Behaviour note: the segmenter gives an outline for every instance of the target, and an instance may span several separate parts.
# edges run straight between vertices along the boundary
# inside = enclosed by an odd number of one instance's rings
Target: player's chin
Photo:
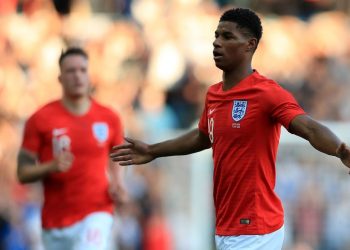
[[[215,64],[218,69],[223,70],[225,69],[225,67],[223,63],[219,61],[216,61],[215,59]]]

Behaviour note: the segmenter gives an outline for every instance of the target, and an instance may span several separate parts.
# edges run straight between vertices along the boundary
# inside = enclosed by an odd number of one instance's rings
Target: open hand
[[[129,138],[125,138],[125,139],[127,143],[120,145],[114,146],[112,150],[114,151],[110,154],[110,158],[115,162],[119,162],[119,164],[123,166],[143,164],[147,163],[153,160],[155,157],[151,154],[149,145],[140,141],[131,139]]]

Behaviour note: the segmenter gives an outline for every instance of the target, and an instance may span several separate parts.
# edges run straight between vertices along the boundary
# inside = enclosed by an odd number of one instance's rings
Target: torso
[[[89,111],[85,115],[77,116],[69,113],[58,100],[49,104],[33,115],[31,119],[36,121],[31,123],[37,131],[37,136],[39,139],[37,151],[38,157],[41,162],[47,162],[52,160],[56,154],[63,150],[70,150],[74,156],[74,161],[72,166],[68,172],[51,174],[44,181],[45,200],[43,210],[43,226],[46,228],[67,226],[82,218],[87,214],[94,211],[113,211],[112,202],[108,194],[108,188],[107,169],[109,162],[108,155],[112,146],[122,141],[122,133],[119,118],[108,109],[94,102],[92,104]],[[29,150],[34,150],[29,146]]]
[[[243,80],[231,90],[223,91],[221,83],[211,86],[207,94],[206,107],[199,126],[202,131],[207,133],[212,143],[214,163],[214,200],[217,218],[216,234],[224,235],[261,234],[273,232],[283,225],[283,209],[280,201],[274,191],[275,181],[275,162],[281,125],[276,114],[272,114],[272,110],[275,104],[270,95],[271,90],[284,94],[280,87],[276,83],[261,76],[256,72]],[[303,113],[302,109],[289,112],[288,109],[283,109],[289,117],[283,119],[282,123],[287,123],[294,115]]]

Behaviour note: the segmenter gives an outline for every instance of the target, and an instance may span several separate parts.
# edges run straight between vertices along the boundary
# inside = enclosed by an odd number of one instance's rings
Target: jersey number
[[[212,117],[208,119],[208,128],[209,138],[212,144],[213,144],[214,140],[214,121],[213,117]]]

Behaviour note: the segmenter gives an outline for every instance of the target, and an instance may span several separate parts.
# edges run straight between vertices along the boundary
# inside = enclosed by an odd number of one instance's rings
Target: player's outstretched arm
[[[36,156],[28,151],[23,149],[21,149],[18,155],[17,162],[17,176],[18,180],[22,183],[28,183],[37,181],[42,179],[50,173],[57,172],[64,172],[68,170],[71,166],[72,162],[74,158],[70,152],[62,152],[57,158],[52,161],[47,163],[39,164],[37,162]]]
[[[343,142],[329,129],[323,125],[306,115],[299,115],[293,119],[289,127],[289,132],[297,135],[309,141],[312,146],[316,149],[324,153],[335,156],[339,157],[343,163],[345,165],[350,168],[350,148]]]
[[[119,145],[113,147],[113,152],[109,155],[113,161],[119,162],[121,166],[144,164],[150,162],[156,158],[161,157],[177,155],[184,155],[194,153],[211,147],[210,141],[207,135],[203,134],[199,129],[195,129],[177,138],[150,145],[140,141],[128,138],[125,138],[127,142],[125,144]]]

